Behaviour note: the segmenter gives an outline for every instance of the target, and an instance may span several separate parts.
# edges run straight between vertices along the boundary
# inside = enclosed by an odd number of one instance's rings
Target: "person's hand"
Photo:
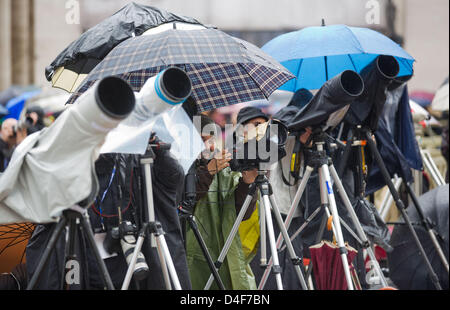
[[[248,184],[252,184],[255,180],[258,175],[258,171],[256,168],[252,170],[248,170],[242,171],[242,178],[244,182],[244,183]]]
[[[311,127],[307,127],[305,130],[305,132],[299,137],[300,141],[302,144],[306,144],[306,143],[308,140],[312,132],[312,131]]]
[[[213,159],[208,162],[207,168],[210,174],[214,175],[220,171],[227,167],[229,167],[229,162],[231,159],[231,155],[228,151],[227,149],[226,149],[221,152],[215,154]]]

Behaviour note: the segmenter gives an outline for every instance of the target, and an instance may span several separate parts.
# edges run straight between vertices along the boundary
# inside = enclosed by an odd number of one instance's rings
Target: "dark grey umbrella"
[[[169,66],[177,66],[184,70],[189,76],[193,86],[192,95],[201,111],[206,111],[228,105],[260,99],[266,99],[278,88],[283,84],[294,77],[289,71],[260,49],[250,43],[231,36],[219,30],[211,28],[190,30],[171,29],[158,33],[131,38],[120,44],[109,53],[95,68],[88,76],[85,83],[74,94],[67,103],[72,103],[97,80],[107,76],[115,75],[123,78],[132,86],[134,91],[139,91],[146,80]]]
[[[399,289],[420,290],[431,289],[435,289],[433,282],[430,278],[428,271],[417,247],[406,225],[398,224],[394,229],[391,238],[391,245],[394,249],[388,256],[389,275],[391,279]],[[435,225],[435,229],[438,235],[438,240],[448,261],[449,251],[449,184],[446,184],[430,191],[418,198],[423,208],[424,215]],[[449,289],[449,275],[441,261],[428,233],[423,227],[416,209],[410,206],[407,211],[426,253],[443,289]]]
[[[86,31],[76,40],[63,50],[45,70],[46,78],[51,81],[54,87],[58,87],[71,92],[82,82],[84,78],[112,49],[125,40],[134,36],[139,36],[147,30],[165,23],[176,22],[180,22],[194,24],[201,24],[200,22],[190,17],[186,17],[174,14],[154,7],[137,4],[132,2],[121,9],[113,15]]]

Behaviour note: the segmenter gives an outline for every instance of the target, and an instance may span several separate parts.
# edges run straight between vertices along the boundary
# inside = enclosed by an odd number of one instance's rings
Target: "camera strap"
[[[105,229],[104,224],[104,220],[102,214],[102,204],[111,186],[113,180],[116,173],[116,164],[114,164],[109,182],[107,187],[103,193],[99,204],[98,205],[98,209],[100,214],[100,218],[101,224],[103,229]]]

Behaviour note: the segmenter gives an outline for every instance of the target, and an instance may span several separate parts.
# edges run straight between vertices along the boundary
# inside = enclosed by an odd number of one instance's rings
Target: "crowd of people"
[[[127,273],[130,253],[120,244],[126,238],[119,233],[119,237],[113,234],[127,225],[133,228],[132,234],[136,236],[147,217],[146,210],[145,185],[138,154],[100,154],[95,165],[96,175],[100,185],[95,202],[87,210],[94,235],[104,249],[103,258],[115,288],[120,288]],[[258,168],[234,172],[230,167],[232,151],[218,145],[223,145],[222,135],[205,130],[209,125],[217,126],[209,113],[196,114],[201,120],[199,131],[206,148],[193,164],[195,175],[195,190],[194,208],[189,210],[198,222],[198,228],[212,259],[216,261],[234,224],[248,194],[250,186],[258,175]],[[156,220],[161,223],[165,237],[182,289],[203,289],[211,274],[210,267],[191,226],[186,224],[180,211],[186,197],[186,183],[183,169],[167,148],[154,148],[155,158],[151,168],[153,180],[153,195]],[[231,290],[257,289],[266,267],[261,265],[261,250],[259,242],[259,216],[261,202],[257,193],[252,198],[240,225],[239,234],[233,240],[224,262],[219,269],[219,274],[225,288]],[[291,184],[291,176],[287,177],[293,148],[298,139],[304,149],[309,147],[311,130],[307,128],[301,136],[289,136],[285,146],[288,155],[279,161],[268,174],[281,208],[281,214],[284,221],[299,182]],[[0,172],[5,170],[16,146],[27,136],[44,128],[42,110],[27,110],[28,126],[23,126],[14,119],[7,119],[2,122],[0,143],[1,151]],[[36,226],[26,248],[26,264],[21,264],[22,272],[1,275],[15,280],[2,282],[3,289],[17,289],[17,282],[23,287],[35,272],[55,224],[41,224]],[[165,289],[164,275],[157,249],[150,244],[150,239],[146,239],[142,248],[144,273],[135,273],[130,289]],[[64,267],[65,237],[61,235],[38,284],[38,289],[60,289]],[[75,248],[83,263],[82,282],[76,287],[87,289],[101,289],[103,285],[95,257],[81,234]],[[290,236],[306,222],[308,217],[320,203],[318,195],[318,174],[311,175],[310,182],[293,218],[292,226],[288,231]],[[248,106],[240,110],[236,119],[236,126],[244,126],[247,131],[268,122],[272,117],[256,107]],[[308,247],[314,244],[322,216],[318,216],[316,220],[311,222],[301,238],[294,239],[292,243],[296,254],[301,258],[310,258]],[[279,253],[284,289],[303,289],[295,271],[291,258],[285,249]],[[303,89],[293,96],[287,108],[301,109],[312,97],[311,93]],[[355,264],[362,286],[369,287],[364,281],[365,269],[364,259],[361,255]],[[271,274],[264,289],[277,289],[275,277]],[[281,230],[274,220],[274,232],[277,237]],[[161,142],[157,136],[152,135],[151,142],[157,144]],[[325,232],[323,238],[333,239],[332,234]],[[211,289],[218,289],[217,283],[213,283]],[[345,235],[347,241],[352,239],[351,235]],[[305,270],[306,262],[301,267]]]

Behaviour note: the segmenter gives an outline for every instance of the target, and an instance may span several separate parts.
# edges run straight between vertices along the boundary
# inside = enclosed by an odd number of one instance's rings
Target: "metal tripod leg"
[[[308,289],[301,267],[302,260],[297,256],[295,252],[287,231],[283,223],[281,215],[279,209],[273,196],[273,193],[269,197],[275,217],[277,221],[280,230],[282,234],[285,241],[286,246],[292,262],[293,262],[295,270],[299,279],[301,285],[304,290],[308,290]]]
[[[102,259],[95,242],[90,225],[85,217],[78,211],[68,209],[64,211],[59,221],[56,225],[53,231],[49,241],[46,246],[45,250],[40,260],[36,270],[31,279],[27,287],[27,290],[31,290],[35,288],[38,282],[43,270],[47,264],[49,257],[55,246],[59,236],[65,226],[68,225],[69,221],[73,221],[73,224],[77,225],[76,219],[79,219],[88,242],[94,255],[97,264],[100,269],[100,275],[106,289],[115,290],[111,279],[103,260]],[[74,245],[67,245],[68,247],[72,247]],[[74,226],[71,230],[77,229]],[[69,235],[69,241],[71,238]]]
[[[288,230],[290,226],[293,216],[298,206],[307,184],[313,170],[314,170],[311,166],[307,166],[303,177],[294,197],[294,199],[290,207],[288,214],[284,223],[284,227]],[[264,289],[266,283],[269,276],[272,263],[272,258],[271,258],[261,279],[258,289],[260,290]],[[277,249],[281,249],[283,238],[280,229],[280,233],[277,239]]]
[[[374,158],[379,167],[385,181],[394,199],[396,205],[407,225],[424,260],[429,272],[430,277],[433,283],[438,290],[442,290],[439,280],[436,274],[433,269],[424,249],[410,220],[406,212],[405,207],[398,193],[395,189],[394,185],[391,180],[389,173],[384,163],[372,138],[370,131],[366,131],[365,133],[369,147]]]
[[[347,255],[348,252],[345,246],[344,240],[340,223],[339,216],[335,199],[332,186],[330,175],[327,164],[323,164],[319,169],[319,173],[322,174],[322,177],[325,184],[321,182],[320,186],[322,187],[326,186],[328,198],[330,209],[332,216],[332,220],[334,227],[334,232],[342,261],[345,276],[349,291],[354,289],[349,267]]]
[[[430,174],[437,186],[440,186],[445,184],[445,179],[443,178],[429,152],[425,150],[421,149],[420,148],[420,153],[425,167],[430,173]]]
[[[412,189],[411,184],[405,182],[407,191],[410,196],[417,211],[424,227],[424,228],[428,233],[432,241],[433,245],[436,250],[441,261],[448,273],[449,271],[449,265],[444,253],[436,237],[436,233],[433,228],[430,220],[426,218],[419,201],[417,197]]]
[[[214,277],[215,281],[218,286],[220,290],[225,290],[225,288],[219,274],[214,265],[214,263],[209,252],[203,239],[198,229],[198,228],[197,224],[193,215],[192,214],[187,216],[187,220],[197,240],[210,269],[212,274]]]
[[[260,250],[261,254],[260,263],[260,267],[264,268],[268,266],[267,260],[266,239],[266,229],[260,229]],[[261,228],[267,227],[266,226],[266,221],[264,209],[259,206],[260,227]],[[262,201],[261,195],[259,192],[259,201]]]
[[[134,250],[132,258],[128,267],[126,275],[121,289],[124,290],[128,289],[136,263],[138,254],[141,250],[144,239],[147,235],[149,235],[151,247],[156,247],[161,263],[161,267],[166,286],[167,289],[171,289],[169,274],[176,290],[181,290],[181,286],[173,264],[173,262],[164,237],[164,232],[159,222],[155,221],[155,217],[151,171],[151,165],[153,161],[152,153],[150,148],[149,153],[140,159],[140,162],[143,167],[145,180],[147,210],[148,222],[144,224],[142,228]]]
[[[158,255],[160,259],[162,271],[166,286],[167,289],[171,289],[170,278],[174,285],[175,290],[181,290],[181,286],[172,260],[164,237],[164,233],[161,226],[160,222],[152,222],[150,223],[145,223],[141,231],[135,246],[129,266],[121,289],[123,290],[127,290],[129,286],[137,260],[138,254],[141,251],[144,240],[147,235],[154,235]]]
[[[256,184],[254,183],[250,185],[248,194],[235,221],[224,245],[215,264],[217,272],[219,270],[222,264],[237,233],[241,222],[252,200],[256,190]],[[206,284],[204,289],[207,290],[210,288],[214,279],[213,275],[211,274]]]
[[[283,290],[283,286],[281,276],[281,267],[279,263],[278,255],[276,245],[274,232],[273,227],[273,223],[270,208],[270,202],[269,198],[267,194],[263,193],[263,205],[265,213],[266,219],[266,225],[269,239],[269,243],[271,251],[273,263],[272,270],[275,275],[278,290]]]
[[[379,213],[381,217],[385,222],[387,217],[388,211],[389,211],[393,201],[393,197],[389,190],[386,193],[381,205],[379,209]],[[398,192],[399,189],[402,183],[402,179],[395,175],[394,186],[397,192]]]
[[[371,247],[368,239],[353,208],[335,168],[331,163],[330,168],[331,175],[337,187],[342,200],[344,203],[356,229],[356,231],[360,239],[361,239],[363,248],[365,248],[369,256],[373,266],[378,274],[382,283],[381,283],[384,287],[388,286],[387,282],[375,256],[375,255]]]

